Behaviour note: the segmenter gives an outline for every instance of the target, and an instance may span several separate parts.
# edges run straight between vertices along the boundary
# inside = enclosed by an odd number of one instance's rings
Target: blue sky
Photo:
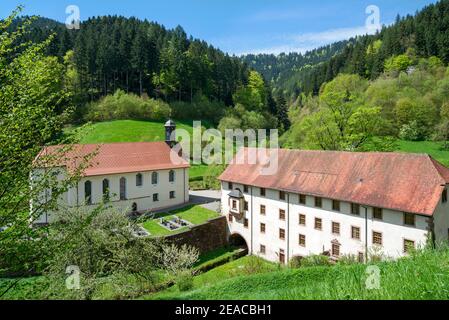
[[[276,53],[294,51],[302,52],[319,46],[348,38],[357,34],[364,34],[370,31],[364,26],[368,16],[365,12],[369,4],[379,7],[381,24],[389,24],[393,22],[397,14],[405,15],[414,13],[428,4],[437,2],[434,0],[311,0],[192,0],[63,0],[1,0],[0,5],[0,17],[6,17],[17,4],[25,5],[24,14],[36,14],[64,22],[67,16],[65,12],[68,5],[78,5],[82,20],[95,15],[113,14],[143,18],[159,22],[170,28],[181,25],[187,33],[204,40],[221,49],[232,54],[253,53]]]

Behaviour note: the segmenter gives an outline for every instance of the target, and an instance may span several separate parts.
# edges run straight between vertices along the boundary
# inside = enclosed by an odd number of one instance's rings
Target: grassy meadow
[[[158,293],[142,297],[146,299],[165,299],[218,300],[222,299],[241,300],[318,300],[326,299],[337,300],[358,300],[362,299],[383,300],[410,300],[449,299],[449,248],[434,250],[429,250],[418,253],[411,257],[401,259],[397,261],[379,262],[375,264],[380,270],[379,286],[374,285],[371,290],[367,288],[366,283],[371,283],[366,265],[360,264],[328,266],[319,266],[292,268],[284,267],[264,261],[255,257],[245,257],[216,268],[194,278],[192,290],[182,292],[175,286]]]

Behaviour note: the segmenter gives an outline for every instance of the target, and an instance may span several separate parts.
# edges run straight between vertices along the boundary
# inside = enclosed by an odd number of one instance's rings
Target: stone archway
[[[231,246],[240,247],[246,249],[247,251],[249,247],[244,237],[237,233],[234,233],[230,235],[229,239],[229,243]]]

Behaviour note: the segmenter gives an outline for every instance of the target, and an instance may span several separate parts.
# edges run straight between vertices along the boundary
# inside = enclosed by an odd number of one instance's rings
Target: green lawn
[[[163,218],[167,220],[171,219],[175,215],[180,218],[186,220],[191,223],[195,225],[201,224],[206,222],[210,219],[218,217],[219,215],[218,213],[204,208],[200,206],[196,205],[191,205],[184,208],[179,209],[164,213],[157,214],[155,218],[144,222],[142,225],[145,229],[149,231],[152,236],[160,236],[169,235],[182,232],[188,229],[188,227],[183,228],[173,231],[171,231],[159,225],[158,218]]]
[[[442,142],[426,141],[416,141],[418,142],[398,140],[398,151],[404,152],[415,153],[426,153],[430,155],[435,159],[445,165],[449,167],[449,151],[441,150]]]
[[[193,291],[200,290],[206,288],[212,289],[216,284],[229,279],[237,278],[241,279],[241,277],[253,273],[262,274],[276,271],[281,268],[279,265],[269,262],[257,257],[251,256],[247,256],[227,263],[194,277],[193,282]],[[144,299],[168,300],[183,296],[188,293],[181,293],[176,285],[158,293],[149,295],[142,297]]]
[[[90,124],[88,125],[79,132],[78,138],[82,144],[103,143],[126,142],[160,141],[165,140],[164,122],[129,120],[114,120],[116,121],[101,122]],[[184,129],[191,133],[192,133],[192,121],[176,121],[177,127],[179,129]],[[74,128],[68,128],[66,132],[70,132]]]
[[[248,274],[247,270],[251,257],[246,257],[232,262],[195,277],[193,289],[185,292],[180,292],[176,286],[154,295],[145,296],[146,299],[158,299],[229,300],[321,300],[325,299],[336,300],[356,300],[363,299],[386,300],[416,300],[449,299],[449,248],[434,251],[430,250],[419,253],[412,257],[390,262],[380,262],[375,264],[380,270],[379,287],[375,288],[367,288],[366,284],[369,273],[366,265],[361,264],[312,267],[304,267],[296,269],[273,267],[268,266],[265,271]]]

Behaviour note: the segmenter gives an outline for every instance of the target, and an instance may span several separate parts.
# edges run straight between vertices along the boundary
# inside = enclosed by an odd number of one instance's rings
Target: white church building
[[[145,212],[163,209],[183,204],[189,202],[189,163],[173,151],[172,133],[176,128],[174,122],[168,121],[165,126],[166,136],[166,142],[143,142],[76,145],[69,148],[62,159],[58,159],[50,165],[43,164],[38,160],[52,154],[58,155],[58,152],[65,146],[50,146],[43,149],[36,159],[36,166],[32,175],[31,179],[41,176],[45,171],[52,170],[58,174],[58,179],[63,179],[79,168],[80,161],[90,154],[89,165],[83,169],[80,180],[61,196],[58,201],[59,207],[75,207],[84,206],[88,208],[95,208],[101,203],[105,203],[125,212]],[[47,212],[34,222],[36,224],[46,224],[51,222],[53,212]],[[52,197],[49,189],[40,201],[48,202],[47,197]],[[31,203],[31,210],[39,203]]]
[[[430,242],[448,241],[449,219],[449,208],[447,190],[449,179],[449,170],[426,154],[380,153],[361,153],[322,151],[278,150],[278,172],[273,175],[261,175],[262,164],[247,164],[248,148],[242,148],[220,178],[222,191],[222,214],[227,217],[229,237],[246,241],[249,252],[272,261],[286,263],[293,257],[300,257],[316,254],[324,254],[336,259],[345,255],[350,255],[363,262],[372,251],[387,257],[396,258],[405,255],[413,248],[419,248]]]

